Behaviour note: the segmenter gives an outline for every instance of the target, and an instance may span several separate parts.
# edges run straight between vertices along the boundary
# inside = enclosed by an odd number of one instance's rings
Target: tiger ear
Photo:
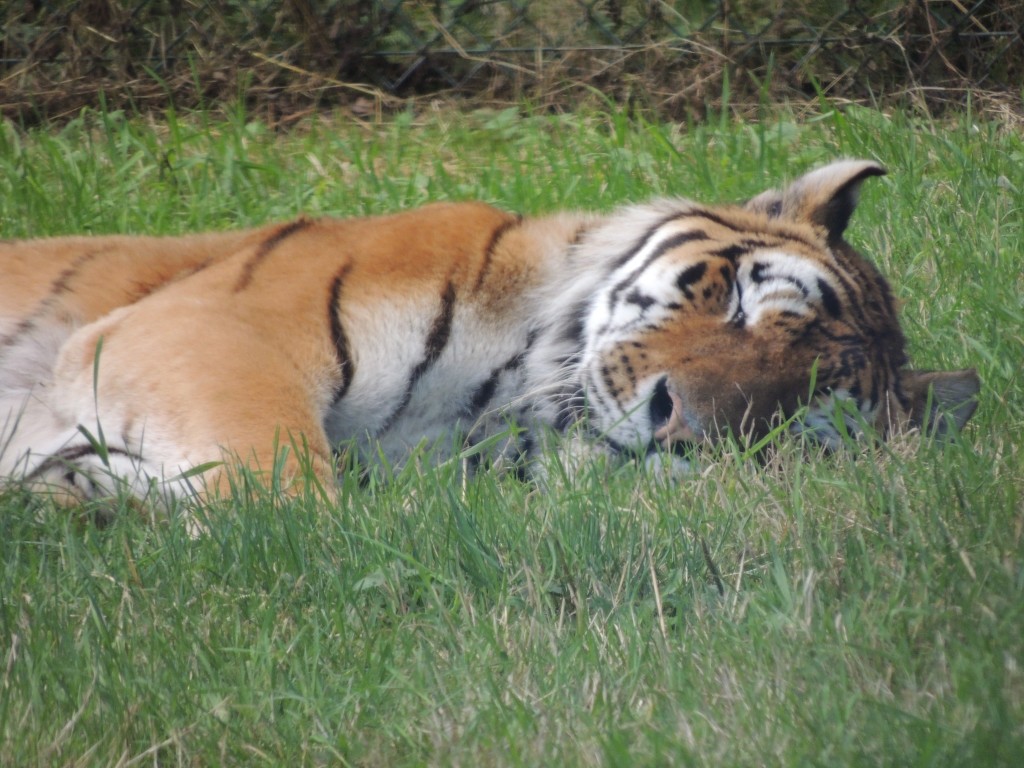
[[[952,371],[903,371],[903,386],[911,401],[910,426],[920,428],[928,434],[941,437],[961,430],[974,413],[978,404],[977,398],[980,388],[980,380],[974,368]]]
[[[828,234],[828,239],[833,242],[841,238],[856,207],[861,184],[869,177],[883,175],[887,172],[879,163],[867,160],[844,160],[835,162],[810,172],[797,179],[785,191],[769,190],[748,201],[745,206],[749,210],[760,212],[771,217],[802,221],[824,228]]]

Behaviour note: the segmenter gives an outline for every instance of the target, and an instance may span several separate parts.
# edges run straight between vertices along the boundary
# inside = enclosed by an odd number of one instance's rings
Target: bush
[[[672,114],[701,114],[708,105],[720,106],[724,95],[753,104],[766,98],[807,98],[818,94],[863,101],[925,96],[932,103],[962,103],[968,89],[1007,93],[1018,108],[1024,72],[1024,6],[1015,0],[993,0],[968,11],[959,3],[738,0],[729,3],[698,0],[512,0],[499,3],[482,0],[294,0],[258,4],[233,0],[59,0],[6,4],[0,15],[0,108],[6,116],[23,121],[65,115],[104,99],[109,106],[138,108],[191,107],[229,98],[281,117],[322,105],[350,104],[369,98],[378,106],[390,98],[443,91],[489,98],[524,98],[558,109],[592,87],[616,99]]]

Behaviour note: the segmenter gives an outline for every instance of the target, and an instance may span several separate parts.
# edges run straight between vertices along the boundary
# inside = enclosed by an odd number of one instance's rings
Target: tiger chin
[[[800,410],[792,428],[829,447],[866,426],[883,436],[895,429],[919,428],[938,434],[961,429],[975,409],[980,383],[974,371],[911,371],[890,287],[876,268],[842,239],[863,182],[886,171],[871,160],[834,162],[739,206],[710,206],[679,198],[626,206],[603,215],[574,213],[522,218],[480,203],[439,203],[392,215],[339,220],[301,218],[256,229],[173,237],[118,236],[64,237],[0,243],[0,484],[21,484],[73,503],[127,493],[138,498],[224,494],[238,466],[262,473],[269,484],[295,491],[314,485],[334,494],[337,446],[347,445],[361,459],[398,465],[423,443],[434,444],[439,455],[479,443],[528,463],[550,433],[604,454],[661,454],[728,434],[757,435]]]

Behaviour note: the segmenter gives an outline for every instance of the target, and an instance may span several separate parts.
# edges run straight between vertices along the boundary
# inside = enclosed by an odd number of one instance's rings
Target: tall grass
[[[527,213],[574,206],[601,209],[654,195],[739,200],[838,155],[878,158],[892,173],[867,185],[850,235],[893,279],[916,363],[923,367],[978,366],[985,386],[979,411],[963,438],[941,446],[904,438],[878,450],[815,459],[784,442],[764,466],[725,448],[686,480],[670,485],[636,467],[593,465],[544,489],[493,473],[462,480],[455,466],[427,469],[415,461],[386,483],[345,473],[342,504],[248,496],[204,511],[210,533],[195,541],[178,521],[149,523],[130,511],[101,529],[17,492],[0,496],[0,764],[8,765],[844,765],[1017,765],[1024,756],[1024,398],[1024,272],[1022,266],[1024,143],[1019,135],[970,117],[944,124],[826,106],[811,119],[774,115],[755,125],[718,121],[691,129],[630,119],[623,112],[527,118],[514,111],[399,115],[380,126],[317,118],[281,135],[244,116],[172,115],[156,122],[96,113],[49,132],[0,127],[0,237],[79,232],[179,232],[244,224],[306,212],[341,215],[383,212],[438,199],[482,198]]]

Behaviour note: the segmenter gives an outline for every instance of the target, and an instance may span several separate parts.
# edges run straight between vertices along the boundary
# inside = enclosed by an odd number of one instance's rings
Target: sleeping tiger
[[[923,372],[910,371],[890,289],[877,270],[842,239],[863,181],[885,171],[873,161],[838,161],[740,205],[711,207],[679,198],[627,206],[605,215],[570,213],[522,218],[480,203],[442,203],[391,215],[343,220],[301,218],[252,230],[173,237],[111,236],[53,238],[0,243],[0,477],[75,502],[126,492],[136,497],[222,493],[240,465],[292,489],[335,485],[338,446],[396,466],[424,441],[442,456],[481,442],[528,465],[550,434],[585,450],[673,462],[679,450],[726,434],[757,435],[807,405],[791,427],[830,447],[868,424],[879,432],[915,426],[938,432],[960,429],[973,413],[979,384],[975,371]]]

